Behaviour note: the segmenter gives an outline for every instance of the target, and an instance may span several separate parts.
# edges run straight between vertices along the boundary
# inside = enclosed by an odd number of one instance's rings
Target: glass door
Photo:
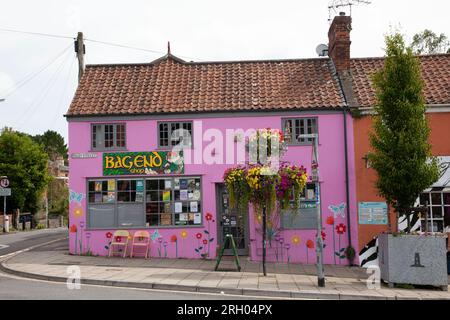
[[[218,238],[220,248],[223,245],[226,234],[231,234],[237,247],[238,255],[248,255],[248,211],[239,213],[237,209],[231,209],[229,203],[229,196],[224,184],[217,184],[216,191],[217,189],[217,204],[218,212],[217,216],[219,233]],[[228,243],[226,249],[225,247],[224,255],[232,255],[231,245]]]

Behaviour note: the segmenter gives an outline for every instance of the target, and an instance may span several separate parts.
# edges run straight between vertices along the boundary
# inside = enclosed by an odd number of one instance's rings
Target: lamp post
[[[322,222],[321,205],[320,192],[319,169],[318,144],[318,134],[301,134],[297,138],[312,139],[313,141],[312,148],[311,175],[312,181],[315,182],[316,203],[317,223],[316,251],[316,261],[318,280],[318,287],[325,287],[325,280],[323,264],[323,250],[322,227]]]

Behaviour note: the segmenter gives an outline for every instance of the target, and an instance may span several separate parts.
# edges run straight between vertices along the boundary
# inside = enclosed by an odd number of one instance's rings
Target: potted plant
[[[353,264],[356,253],[355,249],[353,247],[349,245],[350,246],[347,246],[344,252],[345,255],[348,261],[350,266],[351,266],[355,265]]]
[[[382,233],[378,238],[381,278],[392,286],[396,284],[410,284],[439,286],[446,290],[448,283],[445,258],[445,238],[440,235],[415,234],[411,233],[411,220],[412,208],[420,193],[431,185],[438,179],[439,173],[437,162],[431,155],[431,147],[428,141],[430,131],[425,115],[426,108],[424,103],[419,62],[410,48],[406,47],[403,38],[399,33],[386,37],[386,57],[384,65],[373,77],[377,101],[374,110],[374,132],[370,138],[373,152],[368,155],[371,166],[377,173],[376,186],[380,194],[395,211],[398,217],[405,216],[408,223],[404,234]]]

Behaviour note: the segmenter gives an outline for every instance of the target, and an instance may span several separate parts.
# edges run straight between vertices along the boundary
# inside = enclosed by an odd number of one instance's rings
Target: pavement
[[[18,276],[50,281],[67,282],[68,266],[80,266],[81,284],[110,286],[128,288],[154,289],[196,293],[212,293],[242,296],[276,297],[306,299],[338,299],[342,300],[369,299],[385,300],[390,299],[450,299],[450,293],[436,289],[412,289],[390,288],[383,284],[379,289],[367,289],[366,280],[369,276],[363,268],[340,266],[325,266],[326,288],[318,288],[315,273],[315,266],[283,263],[267,263],[268,276],[262,276],[261,264],[247,259],[241,259],[242,272],[236,272],[233,260],[229,259],[222,261],[219,271],[214,272],[215,261],[210,260],[180,259],[134,258],[79,256],[68,255],[67,239],[63,239],[29,249],[9,257],[0,264],[1,271]]]

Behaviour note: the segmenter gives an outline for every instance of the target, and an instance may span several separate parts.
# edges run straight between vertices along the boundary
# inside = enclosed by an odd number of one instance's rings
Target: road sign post
[[[0,176],[0,196],[3,196],[4,200],[3,209],[3,232],[8,234],[9,230],[9,217],[6,213],[6,198],[7,196],[11,196],[11,190],[12,189],[8,188],[9,184],[9,180],[6,176],[2,176],[1,178]]]

